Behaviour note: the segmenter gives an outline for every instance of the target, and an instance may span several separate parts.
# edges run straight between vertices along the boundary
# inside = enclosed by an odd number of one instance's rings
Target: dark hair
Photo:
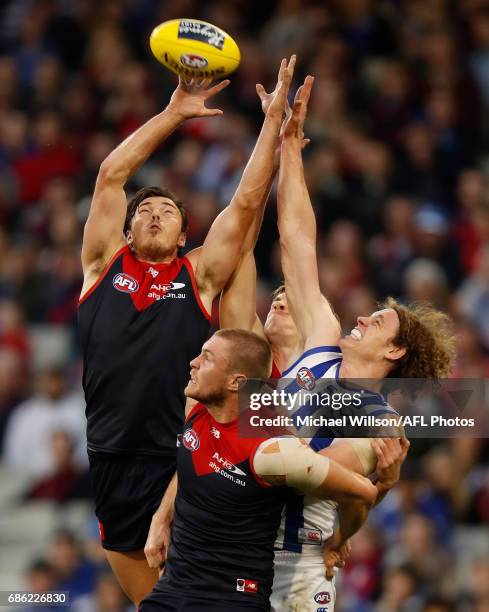
[[[152,197],[163,197],[172,200],[180,212],[182,219],[182,232],[186,232],[188,224],[187,214],[182,202],[168,189],[155,186],[150,187],[145,187],[137,191],[128,203],[126,217],[123,231],[125,236],[130,229],[132,220],[136,212],[139,205],[146,199]]]
[[[232,344],[232,351],[230,351],[230,367],[234,371],[244,374],[248,379],[268,379],[271,373],[272,361],[271,347],[267,341],[256,333],[238,329],[221,329],[216,332],[215,335],[223,338]]]
[[[286,291],[286,288],[284,283],[281,283],[272,293],[272,300],[275,300]]]

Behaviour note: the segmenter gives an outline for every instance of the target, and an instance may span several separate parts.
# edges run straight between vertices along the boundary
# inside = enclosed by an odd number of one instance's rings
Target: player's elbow
[[[100,166],[97,179],[97,183],[108,184],[119,184],[123,185],[126,181],[128,177],[126,172],[117,164],[112,161],[109,157],[104,160]]]

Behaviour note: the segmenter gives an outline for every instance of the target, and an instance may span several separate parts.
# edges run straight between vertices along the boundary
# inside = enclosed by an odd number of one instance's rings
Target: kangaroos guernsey
[[[80,300],[78,316],[84,360],[83,385],[86,401],[88,451],[92,452],[176,456],[176,439],[182,428],[184,411],[184,390],[189,378],[189,363],[199,352],[208,335],[209,316],[200,300],[190,262],[185,258],[176,258],[168,264],[150,264],[136,259],[127,245],[115,254],[96,283]]]
[[[237,420],[226,424],[218,423],[202,404],[197,404],[186,421],[178,452],[178,490],[175,502],[175,511],[165,573],[147,600],[165,601],[165,593],[211,600],[220,604],[229,603],[229,610],[233,610],[233,603],[267,609],[273,576],[273,547],[284,501],[285,488],[273,488],[254,474],[252,464],[256,450],[263,440],[239,437]]]

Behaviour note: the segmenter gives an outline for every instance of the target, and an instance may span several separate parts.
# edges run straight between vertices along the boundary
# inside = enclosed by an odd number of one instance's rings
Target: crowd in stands
[[[90,496],[84,449],[84,405],[80,387],[81,360],[76,325],[76,307],[82,279],[80,253],[83,230],[99,165],[109,152],[139,125],[164,108],[177,81],[149,54],[148,34],[161,21],[184,16],[206,19],[232,34],[241,48],[242,64],[214,105],[224,109],[224,116],[190,121],[180,128],[126,185],[128,195],[144,185],[161,185],[171,189],[184,201],[189,214],[188,249],[200,245],[215,215],[230,201],[263,120],[254,84],[272,87],[281,57],[298,53],[294,89],[309,72],[316,77],[305,130],[311,143],[304,152],[306,178],[318,221],[318,254],[321,285],[347,331],[356,325],[356,316],[370,313],[389,294],[407,302],[426,299],[452,315],[457,330],[458,356],[453,376],[481,379],[489,375],[489,4],[483,0],[268,0],[7,0],[0,5],[0,388],[0,462],[32,475],[32,486],[17,503],[45,499],[61,503]],[[351,559],[337,582],[338,612],[489,612],[489,547],[475,544],[489,541],[489,444],[483,439],[453,438],[449,440],[414,440],[400,484],[372,514],[367,526],[354,537]],[[129,606],[104,562],[94,523],[84,533],[56,532],[43,557],[35,558],[25,570],[26,588],[70,590],[74,611],[124,612]],[[270,293],[281,280],[273,190],[256,251],[259,276],[258,311],[263,317],[270,303]]]

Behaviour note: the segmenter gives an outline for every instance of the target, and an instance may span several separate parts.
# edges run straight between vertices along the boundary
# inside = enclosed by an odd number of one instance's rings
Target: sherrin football
[[[170,70],[177,74],[185,77],[210,78],[216,79],[221,78],[236,70],[240,62],[240,51],[235,41],[224,31],[209,23],[193,19],[175,19],[160,24],[153,31],[150,37],[150,44],[151,50],[157,60]]]

